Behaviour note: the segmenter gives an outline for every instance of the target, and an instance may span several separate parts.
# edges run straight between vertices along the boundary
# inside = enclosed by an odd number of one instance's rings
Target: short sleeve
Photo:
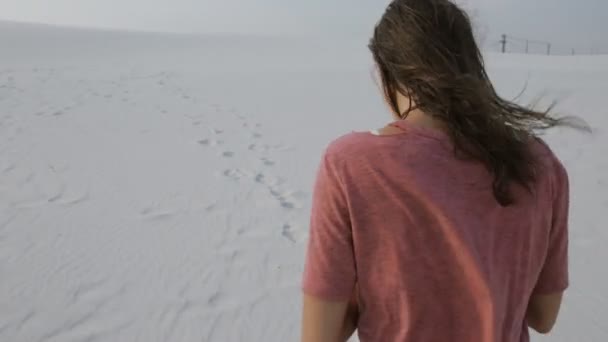
[[[568,260],[568,234],[569,204],[569,182],[568,175],[562,164],[558,162],[553,191],[552,225],[549,238],[549,245],[545,261],[535,288],[534,294],[548,294],[562,292],[568,287],[569,283]]]
[[[351,224],[347,202],[344,190],[336,171],[336,166],[331,156],[326,153],[319,168],[314,186],[309,238],[303,280],[303,291],[307,294],[325,300],[346,301],[350,299],[356,282],[356,272]]]

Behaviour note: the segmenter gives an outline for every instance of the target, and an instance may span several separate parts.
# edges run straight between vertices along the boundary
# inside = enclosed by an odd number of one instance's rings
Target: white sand
[[[93,31],[0,23],[0,274],[0,341],[147,341],[296,341],[299,335],[300,305],[299,283],[306,239],[311,186],[322,149],[331,139],[351,130],[375,128],[389,119],[371,77],[371,62],[363,41],[217,36],[177,36]],[[558,109],[584,117],[597,131],[590,136],[568,131],[556,131],[547,138],[568,167],[572,180],[571,256],[572,282],[558,327],[548,341],[608,341],[608,276],[605,271],[608,235],[603,215],[608,207],[608,112],[604,102],[608,85],[608,57],[561,57],[488,55],[488,65],[499,90],[507,96],[515,96],[527,79],[529,96],[542,92],[565,98]]]

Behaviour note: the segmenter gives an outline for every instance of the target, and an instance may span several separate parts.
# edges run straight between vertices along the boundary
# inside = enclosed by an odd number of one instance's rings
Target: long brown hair
[[[501,98],[495,90],[486,72],[482,55],[476,42],[469,16],[450,0],[395,0],[389,6],[376,28],[369,46],[378,67],[385,94],[393,111],[404,118],[412,108],[400,113],[397,102],[397,93],[409,96],[416,108],[442,121],[448,130],[458,156],[479,160],[494,174],[493,191],[498,202],[505,207],[515,202],[509,190],[514,181],[530,190],[536,179],[535,157],[530,148],[530,140],[537,131],[561,125],[573,125],[573,121],[568,118],[556,118],[550,115],[553,105],[546,110],[538,111]]]

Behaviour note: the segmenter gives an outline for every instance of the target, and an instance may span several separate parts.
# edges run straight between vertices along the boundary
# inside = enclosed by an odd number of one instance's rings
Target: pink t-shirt
[[[351,133],[333,142],[323,157],[315,185],[309,243],[303,282],[303,292],[323,300],[349,301],[357,284],[361,314],[358,332],[361,342],[520,342],[529,340],[525,315],[530,296],[564,291],[568,285],[568,229],[569,189],[567,173],[561,163],[539,138],[530,144],[540,160],[538,181],[532,192],[514,184],[512,191],[518,203],[509,207],[501,207],[494,198],[492,187],[493,176],[479,163],[457,159],[453,154],[449,138],[441,132],[412,126],[399,121],[404,133],[380,137],[369,133]]]

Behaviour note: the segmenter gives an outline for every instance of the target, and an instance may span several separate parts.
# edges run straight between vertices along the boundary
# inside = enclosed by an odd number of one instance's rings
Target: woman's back
[[[312,215],[310,244],[304,279],[304,291],[309,295],[330,300],[349,300],[356,282],[361,315],[358,328],[361,341],[493,341],[516,342],[529,340],[525,313],[531,295],[564,291],[568,284],[567,261],[567,230],[568,180],[564,168],[546,145],[539,141],[532,142],[530,147],[538,159],[537,179],[532,191],[516,185],[511,188],[515,204],[505,207],[498,203],[492,190],[493,176],[482,163],[456,158],[449,137],[438,131],[416,127],[400,121],[403,134],[376,136],[369,133],[352,133],[337,140],[328,148],[318,174]]]
[[[568,181],[566,171],[547,146],[534,136],[542,131],[559,126],[588,128],[571,118],[553,116],[551,107],[541,110],[504,99],[496,91],[489,77],[468,14],[451,0],[393,0],[375,27],[369,47],[375,61],[381,92],[403,134],[377,137],[369,133],[353,133],[334,142],[325,155],[317,179],[313,203],[310,243],[304,280],[303,342],[333,341],[350,334],[357,318],[357,307],[348,303],[354,292],[358,294],[359,332],[362,342],[416,342],[420,341],[517,342],[528,340],[528,326],[542,333],[550,332],[558,315],[563,291],[568,284],[567,253]],[[432,124],[433,129],[421,128],[423,123]]]

